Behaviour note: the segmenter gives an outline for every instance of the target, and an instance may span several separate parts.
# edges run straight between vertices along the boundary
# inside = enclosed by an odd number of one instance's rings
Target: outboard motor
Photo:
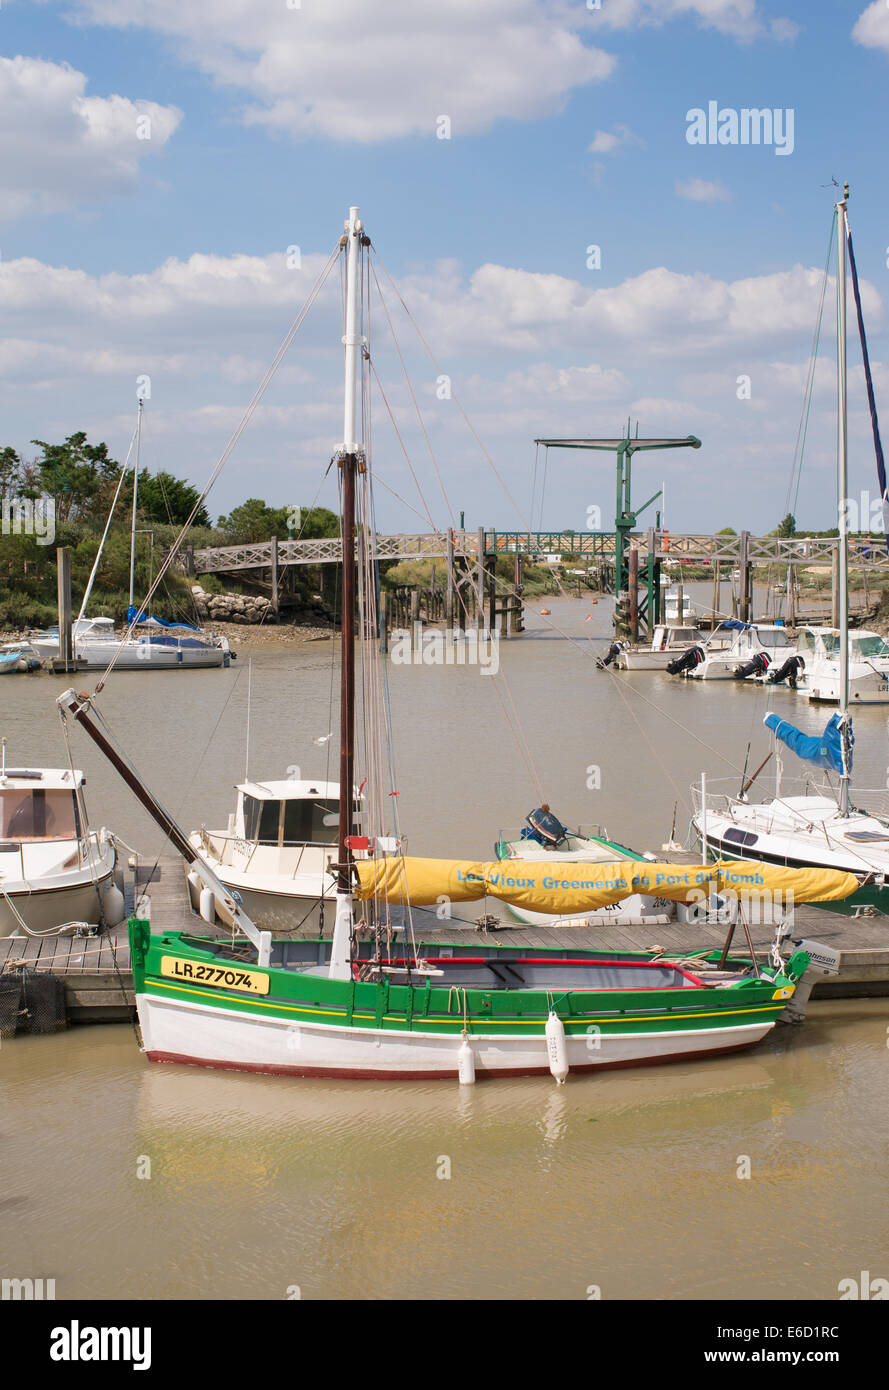
[[[683,674],[694,669],[705,660],[705,653],[699,645],[690,648],[672,661],[667,664],[666,669],[669,674]]]
[[[761,652],[754,655],[751,660],[736,667],[734,671],[734,679],[742,679],[765,674],[770,664],[768,655]]]
[[[606,669],[614,661],[617,656],[628,644],[620,641],[615,641],[611,645],[604,657],[597,658],[596,663],[598,669]]]
[[[533,832],[533,837],[546,847],[554,848],[566,838],[567,830],[551,812],[548,804],[544,803],[542,806],[532,811],[526,818]]]
[[[789,658],[779,669],[770,671],[768,677],[769,683],[782,683],[787,680],[789,687],[795,691],[799,678],[805,668],[804,657],[796,655]]]

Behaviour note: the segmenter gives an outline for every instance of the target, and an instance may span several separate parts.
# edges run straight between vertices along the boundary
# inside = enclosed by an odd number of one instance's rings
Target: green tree
[[[327,508],[271,507],[262,499],[250,498],[227,515],[219,516],[218,526],[224,532],[229,544],[245,544],[268,540],[276,536],[280,541],[290,536],[308,539],[336,536],[339,532],[339,518]]]
[[[796,535],[796,522],[793,514],[788,513],[779,524],[775,531],[772,534],[780,538],[789,538]]]
[[[146,469],[139,472],[138,495],[138,510],[143,519],[150,522],[165,523],[181,526],[188,520],[200,495],[197,488],[163,470],[153,475]],[[210,516],[202,503],[194,518],[193,526],[210,526]]]
[[[102,484],[116,475],[120,465],[108,456],[107,444],[89,445],[85,432],[78,432],[68,437],[63,443],[54,445],[35,439],[31,441],[43,452],[35,461],[35,479],[40,491],[55,498],[57,518],[63,521],[90,515],[93,503],[102,490]]]

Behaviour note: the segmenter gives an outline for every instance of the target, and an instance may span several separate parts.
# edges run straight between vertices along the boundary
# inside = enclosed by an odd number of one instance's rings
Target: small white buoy
[[[564,1084],[566,1078],[569,1071],[565,1030],[562,1021],[555,1012],[551,1010],[545,1028],[545,1032],[550,1071],[559,1085]]]
[[[465,1035],[458,1051],[458,1080],[461,1085],[474,1084],[476,1079],[474,1054],[468,1039]]]
[[[199,912],[202,919],[209,924],[214,924],[216,919],[215,904],[215,897],[212,889],[205,887],[201,890],[199,902]]]
[[[113,882],[108,885],[103,894],[102,900],[103,916],[107,927],[116,927],[124,921],[126,913],[124,895]]]

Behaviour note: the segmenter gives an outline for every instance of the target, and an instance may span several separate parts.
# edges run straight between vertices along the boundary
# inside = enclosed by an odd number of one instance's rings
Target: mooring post
[[[58,547],[57,552],[57,587],[59,630],[59,657],[63,664],[63,669],[66,673],[74,669],[71,587],[71,547]]]
[[[628,555],[628,617],[631,641],[635,642],[638,640],[639,620],[638,593],[638,568],[639,554],[638,549],[635,545],[630,548]]]
[[[739,568],[740,572],[739,585],[739,594],[740,618],[746,622],[750,621],[751,609],[749,546],[750,533],[746,530],[742,530],[740,538]]]
[[[513,605],[511,615],[511,630],[515,635],[524,632],[523,615],[523,554],[517,550],[515,557],[514,568],[514,590]]]
[[[279,614],[279,574],[278,551],[278,536],[273,536],[271,542],[271,605],[277,622]]]
[[[445,625],[450,630],[453,626],[455,598],[454,567],[454,530],[448,527],[446,547],[446,586],[445,609]]]
[[[479,633],[482,629],[484,617],[485,552],[485,536],[484,527],[479,527],[477,531],[476,597],[476,612],[475,617],[476,629]]]

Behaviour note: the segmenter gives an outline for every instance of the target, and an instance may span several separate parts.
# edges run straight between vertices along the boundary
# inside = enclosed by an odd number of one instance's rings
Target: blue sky
[[[151,375],[146,461],[204,482],[353,201],[360,204],[367,228],[519,504],[520,519],[452,405],[435,399],[435,374],[402,325],[405,348],[453,510],[466,509],[467,524],[509,527],[526,522],[536,435],[614,434],[630,412],[644,434],[699,434],[705,448],[639,465],[637,501],[665,476],[672,529],[770,528],[783,514],[836,178],[852,183],[851,214],[879,400],[889,420],[885,298],[889,235],[885,145],[889,99],[889,8],[883,0],[813,6],[782,0],[603,0],[598,12],[575,0],[448,0],[427,8],[401,0],[306,0],[290,9],[285,0],[45,0],[6,0],[0,13],[0,394],[3,440],[19,447],[84,428],[123,455],[132,425],[137,373]],[[212,495],[214,515],[250,494],[278,503],[310,502],[340,431],[337,295],[330,286]],[[801,524],[834,524],[833,311],[830,295],[798,515]],[[793,108],[794,152],[782,157],[773,146],[688,145],[686,112],[713,99],[723,108]],[[582,529],[591,503],[613,511],[611,465],[568,453],[551,459],[542,524]],[[419,529],[418,500],[399,447],[376,404],[375,468],[409,505],[380,490],[377,513],[383,529]],[[436,525],[449,522],[393,353],[380,341],[376,359]],[[874,465],[856,352],[852,352],[852,488],[874,487]],[[284,250],[300,245],[304,269],[287,272]],[[134,139],[137,118],[151,116],[151,140]],[[435,138],[438,115],[450,116],[451,139]],[[736,399],[739,375],[750,375],[751,399]],[[601,269],[587,269],[588,245],[601,247]]]

